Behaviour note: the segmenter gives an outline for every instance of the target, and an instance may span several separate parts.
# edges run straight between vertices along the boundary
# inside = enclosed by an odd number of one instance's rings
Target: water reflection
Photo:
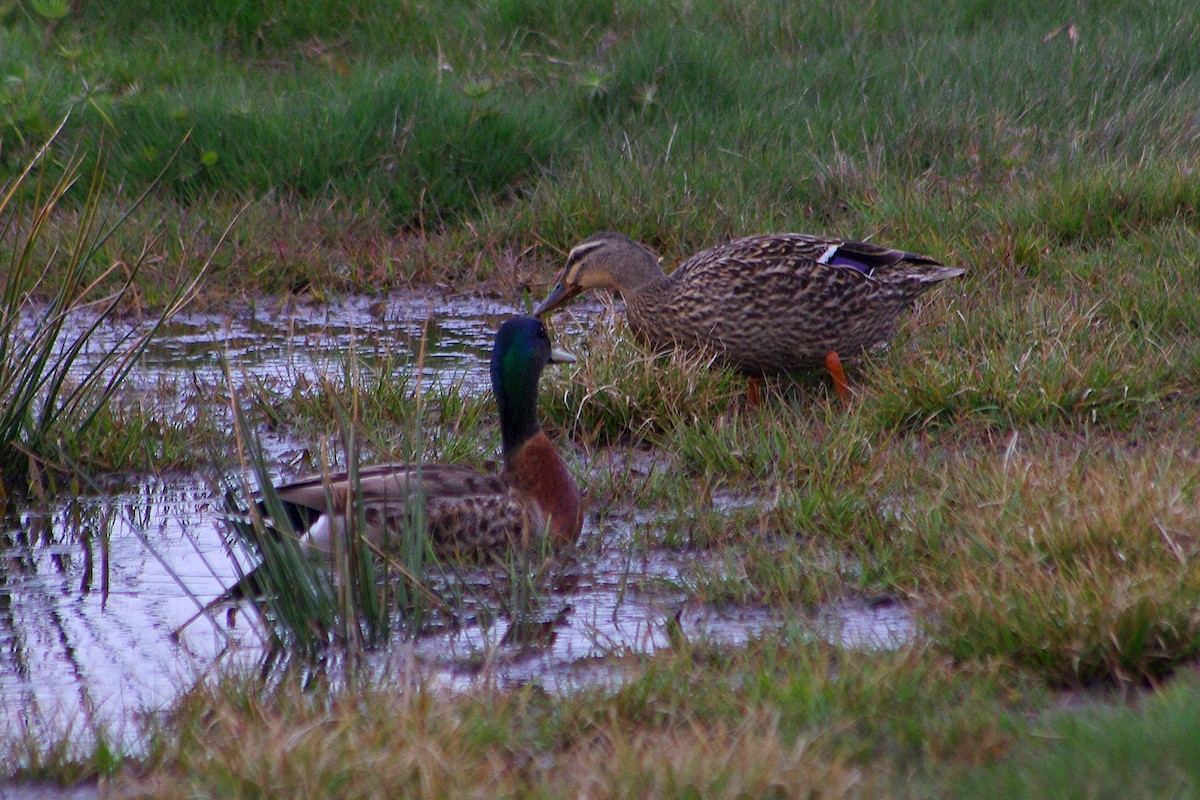
[[[184,312],[172,318],[149,345],[133,378],[135,385],[152,388],[164,376],[173,379],[181,377],[204,384],[224,382],[223,359],[231,364],[235,379],[275,380],[289,385],[300,380],[316,381],[353,351],[355,358],[369,362],[392,355],[424,353],[425,366],[432,381],[441,375],[467,375],[468,385],[487,390],[487,372],[468,368],[485,363],[496,326],[514,313],[510,305],[476,297],[401,295],[384,302],[356,296],[319,303],[298,300],[283,306],[254,306],[235,316]],[[85,355],[74,365],[80,372],[90,368],[126,336],[129,329],[123,323],[105,321],[91,337]],[[65,334],[77,334],[93,321],[84,311],[72,317]]]
[[[149,481],[134,491],[101,498],[80,498],[54,508],[27,510],[3,521],[0,536],[0,730],[22,725],[104,724],[118,727],[135,711],[160,708],[223,658],[251,665],[265,650],[253,615],[239,615],[235,625],[221,612],[178,629],[238,577],[237,554],[227,547],[212,494],[200,479],[181,478],[169,481]],[[650,553],[633,559],[616,550],[603,548],[566,566],[543,602],[545,636],[515,636],[505,621],[478,612],[464,615],[465,623],[406,642],[372,656],[376,670],[417,676],[459,688],[475,684],[509,685],[537,681],[554,690],[614,678],[607,657],[652,652],[669,644],[668,626],[677,618],[686,635],[733,644],[780,622],[764,609],[716,613],[702,608],[679,610],[684,594],[677,588],[683,555]],[[467,573],[463,579],[479,581],[477,599],[489,596],[483,573]]]
[[[815,615],[814,627],[818,634],[831,643],[850,648],[867,649],[895,649],[913,640],[918,634],[916,623],[907,605],[891,598],[874,600],[852,599],[828,604],[818,609]]]
[[[160,707],[205,669],[230,643],[231,634],[214,626],[193,626],[176,644],[170,634],[199,607],[217,595],[236,569],[214,523],[207,487],[194,479],[148,482],[137,491],[100,498],[78,498],[58,507],[31,509],[5,519],[0,534],[0,705],[0,728],[17,724],[118,723],[133,710]]]
[[[137,710],[159,708],[228,653],[258,655],[263,645],[252,624],[235,628],[208,618],[186,627],[177,640],[172,633],[230,584],[237,574],[204,479],[194,476],[165,481],[151,479],[131,489],[96,498],[81,497],[53,507],[25,509],[2,520],[0,533],[0,731],[25,723],[58,725],[120,722]],[[222,387],[226,379],[225,363],[236,386],[248,381],[312,382],[336,370],[351,352],[360,361],[390,358],[405,364],[424,354],[423,383],[436,388],[440,379],[487,391],[487,352],[498,323],[512,314],[511,307],[485,299],[401,294],[384,302],[363,298],[249,308],[237,315],[183,313],[173,318],[152,341],[129,378],[128,389],[178,395],[175,403],[187,403],[198,387]],[[72,369],[83,375],[131,336],[128,321],[107,319],[99,324]],[[87,309],[73,315],[63,330],[63,341],[72,341],[96,321]],[[267,437],[269,459],[295,444]],[[31,329],[42,317],[34,308],[21,324]]]
[[[481,685],[504,687],[534,682],[551,691],[565,691],[598,683],[611,684],[620,677],[621,657],[648,654],[670,646],[676,633],[688,639],[735,645],[781,623],[780,615],[765,609],[715,609],[685,606],[685,594],[678,588],[683,556],[662,552],[638,557],[636,565],[616,548],[602,547],[599,553],[586,554],[570,567],[568,580],[560,581],[565,587],[543,597],[541,622],[520,641],[514,641],[513,629],[506,624],[493,626],[469,625],[437,637],[424,637],[379,657],[392,671],[401,667],[414,670],[449,687],[459,689]]]

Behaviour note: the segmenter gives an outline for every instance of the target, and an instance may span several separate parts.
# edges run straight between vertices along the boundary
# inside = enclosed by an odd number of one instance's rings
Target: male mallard
[[[533,313],[542,316],[587,289],[600,288],[620,293],[625,302],[626,318],[635,336],[658,349],[675,345],[710,350],[726,363],[754,377],[826,365],[840,397],[849,395],[839,356],[851,357],[893,335],[898,314],[937,282],[962,275],[966,270],[945,266],[931,258],[866,243],[794,234],[766,234],[737,239],[694,255],[667,276],[650,250],[622,234],[605,232],[587,238],[571,250],[556,287]]]
[[[367,538],[378,544],[388,540],[397,544],[411,511],[406,507],[412,497],[422,496],[429,539],[439,557],[480,556],[532,545],[548,531],[557,546],[574,543],[582,527],[582,508],[579,488],[540,426],[537,413],[537,385],[546,364],[575,362],[573,355],[553,348],[544,324],[535,318],[519,317],[507,321],[498,329],[491,357],[491,383],[499,410],[504,468],[500,475],[486,475],[464,467],[435,464],[386,464],[360,469],[354,482],[347,474],[312,476],[274,489],[296,527],[306,531],[305,544],[328,551],[333,524],[345,525],[348,501],[354,503],[349,519],[361,508]]]

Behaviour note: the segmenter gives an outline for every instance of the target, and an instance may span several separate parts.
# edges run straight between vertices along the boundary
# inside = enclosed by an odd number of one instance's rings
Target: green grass
[[[115,769],[121,789],[150,796],[459,796],[482,785],[498,796],[643,796],[1022,797],[1186,794],[1195,782],[1192,669],[1200,642],[1200,578],[1196,571],[1200,357],[1197,122],[1200,22],[1185,0],[991,3],[583,2],[504,0],[495,3],[267,2],[66,4],[54,22],[31,0],[8,7],[0,35],[0,172],[11,183],[71,108],[46,184],[104,153],[109,170],[101,192],[61,191],[23,257],[40,269],[98,217],[124,219],[77,274],[55,265],[37,283],[36,295],[53,299],[75,280],[112,292],[126,277],[114,264],[141,263],[122,312],[169,307],[176,275],[211,261],[198,303],[214,309],[272,308],[289,294],[380,293],[416,286],[487,292],[519,307],[542,294],[577,239],[610,228],[652,245],[668,265],[733,235],[782,229],[870,238],[967,267],[966,275],[923,298],[889,346],[849,366],[855,401],[844,409],[821,374],[771,383],[758,409],[744,404],[745,379],[686,356],[643,353],[618,319],[576,313],[583,333],[557,335],[582,361],[545,376],[542,419],[591,497],[584,557],[617,546],[631,558],[666,553],[688,563],[677,582],[688,603],[767,605],[788,624],[740,649],[685,643],[651,658],[620,658],[629,680],[614,689],[551,698],[533,689],[447,696],[425,687],[302,690],[248,681],[195,690],[134,759],[72,751],[56,738],[8,748],[8,772],[70,780]],[[405,348],[372,360],[331,361],[324,381],[310,386],[250,385],[243,398],[249,421],[314,441],[338,441],[352,420],[355,446],[372,460],[426,458],[487,468],[498,443],[491,402],[459,388],[435,395],[420,388]],[[71,460],[115,469],[163,469],[216,449],[212,435],[125,397],[71,444]],[[906,603],[924,638],[894,654],[846,651],[816,643],[804,622],[820,603],[879,596]],[[537,599],[514,565],[485,602],[510,611]],[[178,147],[164,179],[136,203]],[[32,183],[13,198],[37,203]]]
[[[598,227],[618,227],[656,243],[694,245],[750,228],[835,226],[867,232],[899,223],[879,216],[890,197],[913,183],[980,202],[985,217],[993,197],[978,195],[993,184],[1015,201],[1048,177],[1071,186],[1099,170],[1189,159],[1188,124],[1197,60],[1187,46],[1196,30],[1182,7],[1130,12],[1097,2],[1075,15],[1070,5],[1026,3],[993,13],[970,3],[939,15],[889,2],[856,10],[764,2],[749,10],[714,2],[681,16],[671,4],[625,5],[510,2],[485,11],[461,2],[401,10],[368,1],[331,9],[327,3],[296,1],[281,10],[243,2],[202,9],[82,8],[48,29],[29,14],[10,12],[6,140],[35,144],[65,104],[81,109],[74,134],[85,141],[103,135],[132,185],[147,182],[188,129],[193,132],[169,184],[186,198],[222,191],[244,196],[280,193],[381,206],[382,223],[420,226],[481,214],[490,221],[478,234],[566,244]],[[1069,236],[1087,222],[1078,205],[1053,202],[1055,235]],[[1068,18],[1077,22],[1078,42],[1064,34],[1042,41]],[[142,31],[139,47],[114,47],[131,27]],[[1170,215],[1178,199],[1166,197],[1160,210]]]
[[[286,426],[305,438],[339,438],[345,414],[352,412],[358,448],[367,454],[388,453],[390,459],[405,462],[423,459],[440,462],[480,465],[495,453],[495,432],[485,427],[496,418],[492,397],[475,395],[458,382],[439,392],[428,385],[430,376],[409,362],[411,352],[401,349],[366,363],[352,351],[346,359],[334,359],[322,367],[320,380],[279,386],[275,381],[253,381],[247,388],[247,413],[273,427]]]
[[[1200,697],[1193,678],[1130,707],[1104,708],[1086,707],[1075,713],[1059,713],[1040,723],[1034,737],[1005,763],[971,772],[954,790],[963,796],[1009,798],[1117,798],[1134,796],[1157,797],[1185,797],[1194,794],[1198,781],[1196,753],[1200,747],[1200,731],[1197,727],[1197,707]]]
[[[1161,453],[1136,454],[1045,446],[1036,456],[1019,447],[1009,459],[952,463],[941,477],[940,504],[930,512],[916,511],[911,523],[932,547],[923,594],[931,606],[934,634],[958,658],[975,660],[1001,656],[1036,669],[1050,680],[1079,685],[1114,678],[1139,681],[1171,673],[1200,649],[1200,575],[1193,566],[1200,476],[1194,457],[1163,446]]]

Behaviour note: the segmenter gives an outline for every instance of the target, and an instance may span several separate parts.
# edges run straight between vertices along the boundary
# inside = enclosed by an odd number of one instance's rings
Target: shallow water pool
[[[102,724],[111,732],[134,731],[137,714],[162,709],[197,680],[229,666],[256,664],[264,645],[253,614],[216,612],[186,623],[238,577],[240,552],[230,549],[208,476],[182,475],[128,480],[110,492],[17,511],[0,522],[0,728],[56,732]],[[371,666],[382,673],[412,675],[456,689],[479,684],[512,685],[535,682],[552,691],[620,681],[622,656],[645,654],[671,645],[672,635],[734,645],[781,626],[796,611],[744,606],[708,607],[688,602],[679,580],[690,556],[676,552],[635,553],[631,528],[647,522],[634,513],[608,510],[602,533],[593,519],[585,522],[585,553],[567,567],[567,586],[544,597],[545,633],[533,644],[505,641],[506,624],[470,622],[452,630],[400,641],[371,656]],[[198,386],[223,386],[226,362],[232,381],[317,379],[353,350],[357,357],[425,351],[422,377],[435,387],[450,380],[470,391],[487,392],[487,353],[494,330],[512,311],[502,304],[473,297],[444,298],[410,295],[383,302],[354,298],[328,304],[249,309],[239,316],[180,315],[161,332],[132,373],[130,386],[184,394]],[[897,647],[915,635],[906,606],[854,601],[809,611],[811,633],[847,647]],[[91,343],[90,356],[98,359],[126,330],[116,324],[102,327]],[[305,445],[283,435],[267,441],[269,459]]]

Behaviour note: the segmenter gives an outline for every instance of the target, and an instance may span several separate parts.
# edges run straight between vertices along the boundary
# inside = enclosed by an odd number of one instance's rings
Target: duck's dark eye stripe
[[[568,255],[567,262],[568,267],[572,265],[588,253],[598,248],[602,247],[605,243],[601,241],[587,242],[578,245],[572,249]]]

